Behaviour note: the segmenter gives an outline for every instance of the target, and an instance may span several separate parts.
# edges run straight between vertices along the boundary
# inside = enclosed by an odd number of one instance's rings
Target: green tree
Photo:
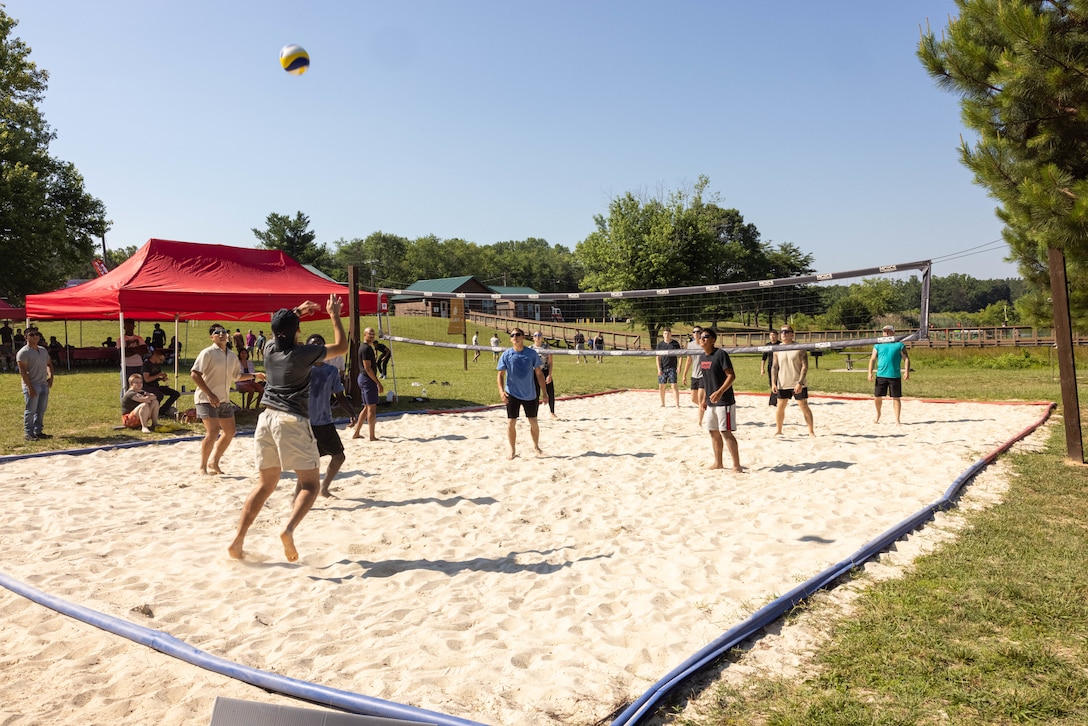
[[[336,243],[333,258],[334,278],[347,281],[347,267],[354,264],[360,271],[360,284],[369,287],[405,288],[414,281],[404,270],[404,261],[409,242],[406,238],[378,231],[368,235],[364,240],[356,239],[349,242],[341,240]]]
[[[252,232],[266,249],[280,250],[301,264],[312,265],[329,274],[334,268],[332,257],[324,247],[315,243],[316,233],[309,229],[310,219],[299,210],[293,219],[285,215],[270,213],[266,219],[266,230],[252,228]]]
[[[112,270],[134,255],[139,249],[134,245],[116,249],[107,249],[106,255],[104,261],[108,269]]]
[[[74,165],[49,155],[49,144],[56,138],[38,108],[47,87],[48,73],[40,69],[29,59],[30,48],[11,33],[18,23],[0,8],[0,259],[0,296],[20,304],[27,294],[57,289],[68,277],[89,276],[97,239],[101,238],[110,227],[103,204],[85,191],[83,179]]]
[[[924,32],[917,55],[941,88],[960,96],[963,122],[978,135],[973,144],[961,143],[961,160],[974,174],[975,180],[1002,204],[996,212],[1005,225],[1004,236],[1023,276],[1036,290],[1049,289],[1048,254],[1051,249],[1062,251],[1069,262],[1070,290],[1087,288],[1086,264],[1088,260],[1088,5],[1082,0],[956,0],[960,15],[951,19],[939,38],[931,31]],[[1082,296],[1070,302],[1075,327],[1085,328],[1088,316]],[[1031,314],[1050,318],[1044,306],[1031,307]]]

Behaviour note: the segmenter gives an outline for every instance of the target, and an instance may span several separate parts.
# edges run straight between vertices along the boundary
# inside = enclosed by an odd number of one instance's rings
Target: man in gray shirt
[[[264,352],[266,387],[263,403],[264,407],[254,432],[255,451],[260,480],[248,496],[243,507],[236,536],[227,550],[234,559],[243,559],[246,533],[277,486],[283,469],[295,470],[297,486],[290,516],[280,537],[287,560],[293,562],[299,559],[293,536],[295,529],[311,508],[317,496],[320,483],[320,456],[309,418],[309,395],[311,368],[314,364],[346,353],[350,346],[340,318],[341,302],[335,294],[330,296],[326,309],[334,328],[333,345],[304,345],[297,342],[300,318],[321,310],[317,303],[307,301],[293,310],[282,309],[273,314],[271,323],[274,341],[268,344]]]
[[[16,353],[16,361],[21,378],[25,404],[24,415],[24,436],[27,441],[53,438],[43,432],[43,422],[48,403],[50,389],[53,383],[53,368],[51,358],[47,349],[40,345],[41,335],[36,327],[28,327],[25,332],[26,344]]]

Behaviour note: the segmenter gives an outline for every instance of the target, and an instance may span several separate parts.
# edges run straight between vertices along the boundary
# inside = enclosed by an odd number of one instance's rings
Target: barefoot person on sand
[[[743,471],[739,461],[739,450],[737,440],[732,432],[736,429],[736,410],[733,386],[736,376],[727,352],[716,347],[716,331],[707,328],[700,331],[699,340],[703,353],[698,360],[705,393],[701,404],[705,411],[706,424],[711,436],[714,461],[708,468],[713,469],[723,469],[723,448],[729,448],[734,473]]]
[[[242,373],[238,356],[226,346],[230,332],[221,325],[213,324],[209,330],[212,344],[200,352],[191,369],[191,377],[197,388],[194,395],[197,417],[204,422],[205,435],[201,443],[201,455],[200,470],[202,474],[222,474],[220,460],[236,434],[234,406],[229,397],[231,385],[238,380],[260,380],[264,374]]]
[[[319,450],[309,420],[309,399],[312,365],[326,359],[345,354],[350,347],[340,319],[341,301],[331,294],[326,308],[334,329],[333,345],[297,345],[300,318],[320,310],[319,304],[307,301],[293,310],[281,309],[274,314],[271,322],[274,340],[264,351],[267,382],[264,403],[254,434],[254,440],[260,480],[248,496],[243,507],[236,536],[227,550],[232,558],[241,559],[244,555],[244,542],[247,532],[268,498],[276,490],[283,469],[295,470],[298,486],[289,519],[280,535],[287,561],[295,562],[299,557],[293,538],[294,531],[313,505],[320,485]]]
[[[530,432],[535,453],[539,455],[543,453],[539,446],[539,427],[537,417],[539,406],[539,390],[546,390],[546,382],[542,371],[543,361],[535,350],[525,347],[524,332],[519,328],[514,328],[511,334],[512,348],[503,351],[497,365],[497,383],[500,396],[507,409],[508,425],[508,439],[510,447],[510,460],[516,457],[516,427],[519,410],[523,407],[530,426]]]

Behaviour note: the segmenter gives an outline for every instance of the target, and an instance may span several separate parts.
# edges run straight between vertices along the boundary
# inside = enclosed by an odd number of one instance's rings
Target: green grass
[[[1,373],[0,405],[9,415],[0,416],[0,440],[7,442],[6,454],[99,446],[127,441],[163,438],[130,430],[114,430],[119,424],[120,376],[115,370],[58,370],[46,418],[46,431],[56,437],[50,441],[24,442],[22,435],[22,393],[17,375]],[[985,400],[1061,400],[1056,364],[1048,358],[1049,349],[915,349],[910,353],[914,371],[904,390],[910,397]],[[475,365],[461,350],[395,344],[390,379],[395,372],[399,402],[380,408],[380,412],[469,407],[499,403],[493,357],[486,351]],[[618,388],[656,388],[655,363],[648,358],[606,356],[603,363],[575,364],[572,357],[557,356],[554,376],[559,396],[587,394]],[[845,373],[841,354],[824,354],[810,371],[809,386],[813,392],[871,395],[862,363],[859,370]],[[187,374],[194,355],[207,344],[209,323],[194,323],[178,335],[186,345],[175,387],[194,388]],[[108,335],[118,337],[115,322],[68,323],[68,339],[74,344],[98,344]],[[735,355],[739,391],[762,392],[765,388],[758,355]],[[410,337],[435,330],[434,318],[393,318],[394,333]],[[304,333],[320,332],[331,340],[331,324],[323,320],[304,323]],[[43,324],[43,335],[65,340],[63,323]],[[241,413],[238,419],[240,429],[254,426],[256,413]],[[1088,351],[1078,351],[1078,362],[1082,369],[1088,364]],[[151,326],[143,322],[137,332],[149,334]],[[442,336],[441,340],[460,342],[460,336]],[[428,401],[416,402],[426,387]],[[1079,392],[1083,401],[1088,393],[1083,383]],[[178,404],[191,405],[191,397],[185,396]],[[487,340],[491,331],[481,329],[481,338]],[[191,432],[202,433],[202,426],[194,425]],[[166,325],[168,336],[173,334],[172,325]],[[364,327],[375,321],[363,319]]]
[[[1084,496],[1088,472],[1064,461],[1064,437],[1056,430],[1044,452],[1007,456],[1016,476],[1002,504],[967,516],[969,527],[953,542],[917,560],[907,576],[870,587],[853,606],[857,615],[834,625],[830,642],[815,655],[813,674],[803,680],[752,679],[742,687],[716,687],[702,696],[707,715],[700,719],[678,718],[673,723],[689,725],[756,724],[960,724],[966,726],[1001,724],[1084,724],[1088,722],[1088,580],[1083,564],[1088,556],[1088,504]]]

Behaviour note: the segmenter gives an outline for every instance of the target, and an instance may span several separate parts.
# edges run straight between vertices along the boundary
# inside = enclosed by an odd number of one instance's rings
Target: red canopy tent
[[[348,296],[348,287],[314,274],[281,251],[151,239],[129,259],[105,275],[72,288],[26,296],[26,314],[32,320],[98,320],[124,318],[147,321],[202,320],[242,321],[269,321],[271,313],[281,308],[291,308],[308,299],[323,305],[330,295]],[[378,308],[377,293],[359,292],[359,310],[361,314],[375,314]]]
[[[5,300],[0,300],[0,320],[15,321],[25,320],[26,316],[26,308],[17,308],[10,305]]]

